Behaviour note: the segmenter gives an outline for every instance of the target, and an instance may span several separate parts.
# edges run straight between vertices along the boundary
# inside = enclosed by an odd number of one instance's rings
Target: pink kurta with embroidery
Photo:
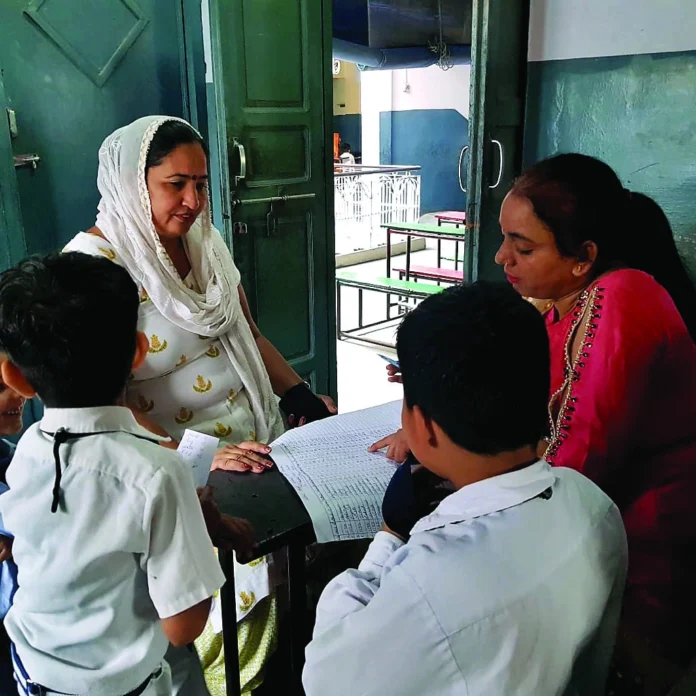
[[[559,321],[552,311],[546,318],[551,347],[552,394],[562,386],[565,376],[565,347],[571,327],[589,301],[591,316],[583,346],[565,397],[558,398],[554,419],[562,412],[558,440],[550,446],[547,458],[554,465],[571,467],[585,474],[614,499],[622,512],[629,542],[629,576],[623,615],[632,627],[674,657],[685,658],[696,651],[696,439],[696,348],[670,296],[652,277],[632,269],[614,271],[595,282],[574,311]]]

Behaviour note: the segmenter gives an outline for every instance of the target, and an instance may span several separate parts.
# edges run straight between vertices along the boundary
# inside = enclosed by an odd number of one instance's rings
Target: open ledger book
[[[385,490],[397,466],[388,460],[384,453],[370,454],[366,449],[374,442],[397,430],[400,426],[401,400],[364,410],[325,419],[287,432],[272,444],[272,457],[281,472],[295,489],[311,517],[317,539],[320,543],[373,537],[382,525],[381,505]]]

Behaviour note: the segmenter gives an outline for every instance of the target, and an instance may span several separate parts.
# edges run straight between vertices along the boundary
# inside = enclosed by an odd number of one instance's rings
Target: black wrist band
[[[299,423],[300,419],[304,418],[306,423],[308,423],[325,418],[330,416],[331,414],[327,407],[321,399],[312,392],[309,386],[306,382],[302,382],[289,389],[280,401],[280,407],[287,417],[293,416],[295,426]]]

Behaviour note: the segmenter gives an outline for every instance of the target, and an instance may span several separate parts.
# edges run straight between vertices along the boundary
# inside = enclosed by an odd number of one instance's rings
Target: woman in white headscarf
[[[145,364],[135,372],[128,388],[128,402],[138,416],[178,440],[186,427],[220,438],[224,445],[216,456],[213,468],[261,473],[270,466],[268,445],[285,430],[277,396],[290,424],[302,424],[336,412],[332,400],[314,394],[254,324],[232,255],[210,220],[206,147],[200,135],[185,120],[155,116],[142,118],[108,136],[99,152],[98,188],[102,197],[95,227],[76,236],[65,249],[105,256],[127,268],[141,292],[139,329],[147,335],[151,343]],[[261,668],[274,646],[276,619],[270,558],[252,565],[235,567],[242,684],[248,692],[260,683]],[[203,655],[203,660],[216,665],[207,684],[215,695],[217,682],[224,679],[218,655]],[[191,677],[185,684],[180,679],[178,693],[194,696]]]

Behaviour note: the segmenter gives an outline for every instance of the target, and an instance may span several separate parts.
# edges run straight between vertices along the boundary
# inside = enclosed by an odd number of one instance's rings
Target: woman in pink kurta
[[[551,354],[550,438],[545,456],[554,465],[571,467],[590,477],[612,497],[622,511],[629,543],[629,576],[624,603],[622,634],[675,665],[686,665],[696,652],[696,345],[696,290],[679,258],[667,219],[657,204],[645,196],[625,191],[611,167],[583,155],[561,155],[533,166],[520,177],[503,204],[500,218],[504,241],[495,259],[504,266],[507,279],[526,297],[549,300],[546,315]]]

